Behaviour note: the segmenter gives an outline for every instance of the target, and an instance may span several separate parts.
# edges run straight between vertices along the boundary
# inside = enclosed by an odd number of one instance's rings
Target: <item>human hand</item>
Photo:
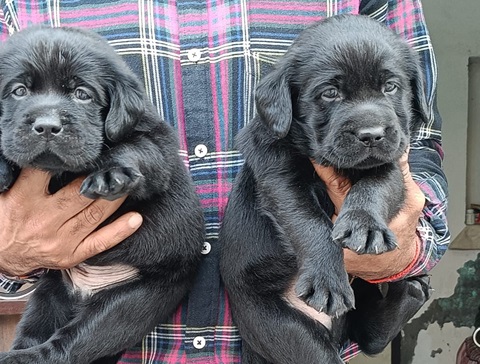
[[[114,201],[107,201],[102,199],[94,200],[82,196],[79,192],[82,179],[77,179],[54,194],[48,194],[49,175],[41,171],[30,169],[23,169],[11,189],[0,194],[0,272],[9,275],[23,275],[39,268],[61,269],[70,268],[91,257],[116,245],[135,232],[142,223],[141,214],[130,212],[98,230],[93,231],[114,212],[118,209],[126,198],[120,198]]]
[[[420,242],[416,232],[418,221],[425,203],[425,196],[412,178],[409,168],[407,151],[399,162],[403,174],[406,193],[404,206],[388,225],[397,238],[398,248],[380,255],[359,255],[348,249],[344,249],[344,257],[347,272],[366,280],[375,280],[396,275],[404,270],[415,259],[417,246]],[[332,222],[336,219],[346,196],[351,186],[350,182],[344,177],[339,175],[330,167],[325,167],[314,163],[314,167],[317,173],[326,185],[328,194],[335,207],[335,212],[332,218]]]

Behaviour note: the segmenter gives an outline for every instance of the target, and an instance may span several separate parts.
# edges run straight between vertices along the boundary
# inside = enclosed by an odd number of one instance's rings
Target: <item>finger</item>
[[[16,181],[10,190],[12,193],[29,198],[33,198],[37,196],[43,196],[48,194],[48,187],[51,177],[49,173],[37,169],[28,168],[22,169]]]
[[[338,195],[345,197],[350,189],[351,185],[349,180],[343,176],[337,173],[333,167],[326,167],[318,164],[314,164],[315,171],[319,176],[325,183],[327,188],[328,188]]]
[[[95,200],[93,200],[84,196],[80,193],[80,187],[83,181],[83,178],[78,178],[62,188],[50,197],[50,203],[54,205],[57,212],[62,215],[67,216],[72,216],[80,212],[90,205],[94,203]]]
[[[408,151],[401,156],[399,163],[403,176],[405,180],[406,181],[410,179],[411,179],[411,177],[408,160]]]
[[[77,264],[85,260],[111,248],[123,241],[137,230],[141,225],[143,221],[142,217],[139,213],[131,212],[126,214],[109,224],[94,232],[84,239],[74,252],[72,258],[73,264]]]
[[[126,198],[126,196],[112,201],[108,201],[103,199],[95,200],[89,200],[93,202],[77,214],[64,223],[59,229],[59,233],[77,237],[81,240],[90,234],[103,222],[119,208]]]
[[[351,184],[349,180],[343,176],[339,175],[334,169],[333,167],[327,167],[323,166],[313,163],[316,172],[319,176],[324,182],[326,186],[328,194],[336,209],[337,214],[343,202],[351,187]]]

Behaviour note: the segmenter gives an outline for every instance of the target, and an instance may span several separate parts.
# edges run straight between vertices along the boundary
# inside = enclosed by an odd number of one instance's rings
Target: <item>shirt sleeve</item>
[[[418,52],[424,73],[425,83],[425,92],[429,115],[428,119],[412,131],[409,159],[410,170],[413,178],[424,194],[427,200],[417,227],[417,233],[420,240],[416,260],[401,273],[382,281],[395,280],[407,277],[425,274],[435,266],[447,250],[450,239],[450,234],[447,223],[447,205],[448,189],[446,177],[442,169],[443,155],[441,132],[442,120],[437,108],[436,101],[437,71],[435,57],[425,20],[421,0],[406,0],[402,1],[394,0],[383,1],[375,0],[362,0],[361,5],[362,14],[369,15],[383,22],[397,33],[404,37],[411,47]]]

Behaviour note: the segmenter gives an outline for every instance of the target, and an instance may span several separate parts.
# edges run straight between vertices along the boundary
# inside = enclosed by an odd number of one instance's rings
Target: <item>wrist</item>
[[[389,281],[399,279],[408,274],[413,266],[417,261],[421,252],[421,239],[415,234],[413,238],[408,240],[410,244],[402,244],[395,250],[378,255],[371,255],[369,254],[359,255],[349,249],[344,249],[345,266],[348,273],[353,276],[358,277],[367,281],[374,282]]]
[[[44,270],[38,267],[25,265],[26,262],[18,259],[18,257],[14,257],[10,254],[2,254],[3,252],[0,255],[1,259],[0,260],[0,274],[1,276],[13,281],[20,281],[27,277],[34,274],[38,271]],[[23,254],[19,253],[19,257]]]
[[[374,284],[396,281],[400,280],[404,278],[411,272],[413,268],[416,264],[420,257],[422,251],[421,246],[421,241],[420,236],[416,235],[414,247],[414,253],[413,257],[408,265],[400,271],[396,273],[390,275],[379,279],[368,279],[367,281]]]

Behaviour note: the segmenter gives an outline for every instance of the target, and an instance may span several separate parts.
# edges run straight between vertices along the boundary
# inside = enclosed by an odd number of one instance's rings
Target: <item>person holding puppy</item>
[[[233,363],[241,361],[241,340],[230,314],[228,298],[224,292],[218,269],[218,233],[231,184],[242,163],[242,156],[233,148],[236,133],[254,116],[253,93],[258,80],[268,72],[275,60],[283,54],[299,32],[312,22],[339,13],[365,14],[384,22],[407,39],[420,54],[427,82],[425,89],[431,120],[412,133],[410,151],[401,159],[407,196],[406,205],[389,225],[397,237],[399,249],[380,255],[360,255],[345,249],[345,264],[349,274],[375,283],[392,281],[427,273],[440,259],[446,250],[450,237],[446,221],[446,180],[442,171],[441,120],[435,105],[436,69],[420,0],[393,1],[376,0],[297,2],[295,6],[286,1],[177,2],[171,3],[117,1],[77,2],[56,2],[54,7],[48,0],[10,1],[2,7],[0,31],[4,39],[14,32],[33,24],[88,27],[107,38],[145,83],[146,90],[162,117],[178,131],[182,155],[188,165],[204,207],[207,236],[203,249],[204,259],[191,292],[169,321],[161,323],[137,345],[124,353],[120,363],[152,362],[157,363]],[[8,291],[15,291],[24,282],[36,279],[44,269],[66,269],[121,242],[142,224],[142,216],[134,211],[100,229],[96,229],[123,201],[90,200],[78,194],[81,181],[75,181],[52,196],[47,193],[49,175],[37,170],[23,170],[14,186],[0,197],[0,285]],[[316,171],[326,183],[338,214],[350,183],[328,168],[316,166]],[[359,352],[354,344],[344,347],[342,358],[347,360]],[[309,310],[303,302],[297,302],[299,309]]]

